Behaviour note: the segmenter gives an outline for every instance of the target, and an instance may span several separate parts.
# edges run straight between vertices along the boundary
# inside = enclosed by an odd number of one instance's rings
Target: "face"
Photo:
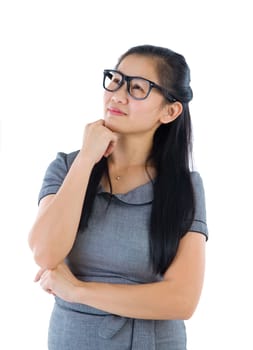
[[[161,119],[165,112],[165,107],[164,98],[160,92],[157,89],[153,88],[147,98],[143,100],[136,100],[127,93],[127,84],[125,83],[118,91],[110,92],[105,90],[104,95],[104,115],[105,125],[112,130],[123,134],[132,133],[153,133],[161,123]],[[127,76],[137,76],[145,78],[159,84],[158,77],[155,69],[155,65],[152,59],[137,55],[129,55],[120,64],[117,69]]]

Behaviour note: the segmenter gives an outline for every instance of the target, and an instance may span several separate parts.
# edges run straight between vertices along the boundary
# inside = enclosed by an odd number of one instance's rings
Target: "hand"
[[[71,302],[75,302],[75,291],[80,285],[84,283],[77,279],[72,273],[68,267],[65,263],[60,263],[56,268],[52,270],[44,269],[40,269],[37,274],[34,281],[36,282],[40,281],[40,285],[42,289],[49,293],[57,296],[67,301]]]
[[[91,159],[96,163],[103,157],[108,157],[113,151],[117,142],[117,134],[113,132],[105,126],[104,121],[102,119],[95,122],[86,125],[81,152],[86,154]]]

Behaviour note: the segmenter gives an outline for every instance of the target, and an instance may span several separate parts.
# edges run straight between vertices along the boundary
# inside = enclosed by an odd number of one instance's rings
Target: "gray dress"
[[[127,284],[149,283],[161,280],[161,276],[155,275],[150,268],[148,231],[153,195],[152,183],[148,183],[134,189],[127,193],[110,196],[100,185],[98,189],[88,227],[85,231],[77,234],[72,250],[65,260],[74,274],[79,280]],[[56,297],[50,321],[49,329],[48,344],[50,350],[123,350],[127,349],[142,350],[186,350],[186,336],[184,320],[149,320],[133,319],[110,314],[83,304],[70,303]],[[39,196],[39,200],[45,196],[57,192],[78,152],[68,154],[58,153],[56,158],[47,169]],[[208,237],[206,222],[204,191],[200,175],[196,172],[192,172],[192,178],[196,199],[196,210],[195,217],[190,230],[198,232]]]

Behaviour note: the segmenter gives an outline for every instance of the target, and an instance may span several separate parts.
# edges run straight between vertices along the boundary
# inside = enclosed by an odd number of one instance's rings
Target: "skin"
[[[181,239],[176,257],[164,275],[164,281],[138,285],[127,285],[91,282],[84,282],[77,279],[63,262],[74,242],[81,211],[83,198],[85,194],[90,173],[94,165],[104,156],[108,157],[108,165],[114,193],[124,193],[148,181],[147,175],[145,171],[145,163],[150,150],[154,132],[161,123],[169,123],[181,114],[182,106],[179,102],[164,104],[164,98],[157,90],[153,89],[147,99],[140,101],[134,100],[127,92],[125,84],[117,92],[104,92],[104,118],[86,126],[84,134],[82,147],[69,172],[61,188],[56,195],[50,195],[42,199],[37,217],[29,235],[30,246],[34,253],[35,260],[41,268],[35,278],[44,290],[67,301],[81,303],[121,316],[146,319],[189,319],[195,310],[199,300],[203,284],[205,264],[205,236],[195,232],[189,232]],[[136,55],[132,55],[125,58],[117,69],[128,75],[142,76],[159,84],[154,62],[151,58],[146,58]],[[148,169],[151,176],[155,176],[155,169],[150,163]],[[102,178],[103,187],[108,188],[107,178]],[[119,174],[125,174],[120,181],[113,180]],[[58,219],[59,215],[64,218],[60,224]]]

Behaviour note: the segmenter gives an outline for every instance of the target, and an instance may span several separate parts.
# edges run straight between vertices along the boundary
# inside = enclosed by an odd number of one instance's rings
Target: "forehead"
[[[153,81],[157,81],[158,80],[158,76],[156,70],[156,62],[153,58],[149,57],[144,57],[146,56],[132,54],[124,58],[121,62],[117,68],[119,70],[124,74],[131,76],[139,76]]]

